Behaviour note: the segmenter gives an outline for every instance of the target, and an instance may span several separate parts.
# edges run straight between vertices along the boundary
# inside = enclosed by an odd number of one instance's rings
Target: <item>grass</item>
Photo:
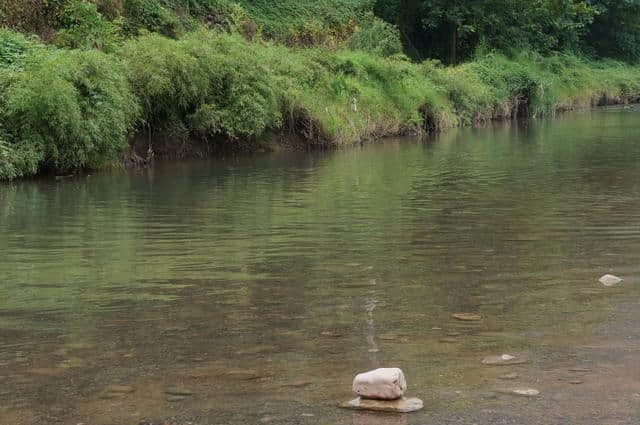
[[[4,29],[0,33],[0,179],[12,179],[48,170],[64,173],[80,169],[101,167],[115,162],[136,135],[145,134],[179,148],[198,145],[219,149],[257,149],[268,139],[309,148],[357,144],[383,136],[439,130],[456,126],[483,124],[491,120],[543,115],[590,105],[634,101],[640,97],[640,68],[613,61],[590,61],[567,53],[546,57],[527,51],[513,58],[490,52],[456,67],[444,67],[435,62],[412,63],[401,55],[380,56],[366,51],[324,47],[304,48],[263,40],[249,41],[242,35],[201,29],[177,39],[149,33],[125,41],[110,53],[92,49],[57,49]]]

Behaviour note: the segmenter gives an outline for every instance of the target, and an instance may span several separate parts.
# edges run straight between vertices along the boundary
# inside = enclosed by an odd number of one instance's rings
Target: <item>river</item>
[[[362,424],[635,423],[640,406],[640,371],[633,355],[640,347],[640,236],[640,111],[613,107],[564,115],[557,118],[450,131],[428,140],[392,139],[363,147],[329,152],[288,152],[210,160],[156,163],[151,169],[123,171],[113,170],[58,180],[44,178],[0,185],[0,424]],[[410,395],[424,399],[425,410],[405,416],[363,415],[335,407],[349,398],[354,374],[381,366],[401,366],[407,377]],[[485,356],[505,353],[528,357],[528,364],[492,368],[481,363]],[[514,397],[495,390],[516,386],[539,389],[538,398]],[[597,279],[608,272],[625,279],[617,287],[603,287]],[[463,312],[480,314],[481,321],[462,322],[450,315]]]

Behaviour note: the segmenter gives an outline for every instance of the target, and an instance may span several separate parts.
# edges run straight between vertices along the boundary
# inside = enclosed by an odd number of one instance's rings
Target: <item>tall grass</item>
[[[127,41],[112,53],[48,48],[9,31],[0,31],[0,179],[10,179],[50,169],[58,173],[115,162],[134,135],[143,133],[174,146],[206,145],[227,149],[256,149],[267,136],[287,144],[307,147],[348,145],[388,135],[423,132],[464,125],[479,125],[495,119],[542,115],[589,105],[635,101],[640,97],[640,68],[612,61],[594,62],[565,53],[544,57],[528,51],[512,58],[490,52],[457,67],[444,67],[436,62],[412,63],[401,55],[384,57],[363,50],[289,47],[261,40],[252,42],[239,35],[200,30],[177,40],[150,33]]]
[[[55,50],[36,54],[25,68],[0,71],[0,179],[9,179],[33,174],[46,167],[61,173],[87,167],[98,167],[115,160],[118,153],[127,146],[127,138],[137,117],[137,103],[125,75],[123,65],[107,55],[98,51]]]

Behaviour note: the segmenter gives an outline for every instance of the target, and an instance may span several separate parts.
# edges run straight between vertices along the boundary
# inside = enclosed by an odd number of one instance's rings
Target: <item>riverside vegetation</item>
[[[67,173],[80,169],[104,167],[125,161],[143,161],[154,153],[182,156],[202,154],[214,150],[256,150],[282,145],[315,148],[354,144],[384,136],[432,131],[522,116],[538,116],[585,106],[636,101],[640,96],[640,68],[628,61],[594,58],[562,48],[543,50],[534,45],[515,53],[478,41],[461,65],[445,66],[437,59],[419,61],[404,55],[411,40],[402,37],[400,22],[384,21],[372,14],[376,3],[354,0],[225,2],[217,1],[104,0],[97,3],[79,0],[25,1],[6,0],[0,11],[4,29],[0,29],[0,180],[8,180],[44,172]],[[465,40],[459,35],[471,24],[462,22],[454,40]]]

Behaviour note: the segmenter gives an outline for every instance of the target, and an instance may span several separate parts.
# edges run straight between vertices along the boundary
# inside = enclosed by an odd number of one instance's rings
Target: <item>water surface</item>
[[[640,294],[640,113],[632,110],[612,109],[578,113],[549,120],[449,132],[429,140],[392,140],[361,148],[319,153],[281,153],[220,160],[160,163],[146,170],[104,172],[61,180],[44,179],[0,185],[0,424],[94,424],[183,423],[370,424],[495,423],[506,418],[538,418],[540,423],[562,423],[563,418],[600,423],[631,423],[640,404],[640,380],[629,353],[638,348],[640,337],[630,321]],[[379,366],[400,366],[408,377],[410,395],[425,399],[426,410],[406,417],[353,415],[334,406],[349,398],[353,374]],[[482,357],[506,352],[530,357],[526,365],[503,368],[482,366]],[[542,396],[530,401],[492,392],[510,385],[538,388]],[[605,273],[615,273],[626,280],[616,288],[603,288],[596,280]],[[188,388],[193,394],[180,401],[167,401],[166,387]],[[482,322],[458,322],[450,316],[461,311],[482,314]],[[119,396],[107,391],[114,384],[130,386],[134,392]],[[518,373],[514,382],[498,379],[502,374]]]

